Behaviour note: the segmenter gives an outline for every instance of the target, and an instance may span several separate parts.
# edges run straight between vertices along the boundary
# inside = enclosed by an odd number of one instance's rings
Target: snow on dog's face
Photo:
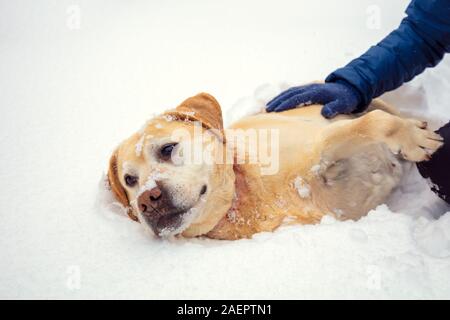
[[[206,234],[215,226],[230,206],[234,190],[234,175],[231,165],[224,161],[226,154],[221,111],[218,103],[212,96],[203,93],[186,100],[174,110],[170,111],[147,122],[144,128],[122,143],[111,157],[108,175],[111,188],[117,199],[126,207],[131,218],[138,220],[147,228],[159,236],[167,236],[181,234],[190,237]]]

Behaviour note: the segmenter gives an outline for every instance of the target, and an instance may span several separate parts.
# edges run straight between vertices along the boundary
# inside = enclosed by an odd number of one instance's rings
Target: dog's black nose
[[[164,191],[164,188],[160,182],[156,182],[157,184],[155,187],[142,193],[137,199],[138,208],[141,211],[142,217],[147,224],[151,227],[155,234],[160,235],[164,231],[175,229],[181,224],[185,210],[180,209],[175,207],[172,202],[168,193]]]
[[[153,208],[157,208],[163,205],[163,203],[158,203],[162,198],[162,191],[159,186],[157,186],[153,188],[142,193],[138,198],[138,205],[141,212],[145,212],[150,209]]]

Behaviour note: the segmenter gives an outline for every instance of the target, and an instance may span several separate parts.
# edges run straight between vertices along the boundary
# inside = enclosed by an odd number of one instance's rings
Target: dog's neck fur
[[[226,170],[233,170],[226,176],[234,178],[234,195],[232,199],[221,211],[222,219],[205,235],[211,238],[231,240],[243,238],[249,238],[254,234],[260,232],[269,232],[274,230],[278,227],[288,218],[287,224],[299,223],[308,224],[319,222],[323,214],[311,203],[310,199],[302,199],[293,184],[293,174],[282,169],[280,174],[272,176],[262,176],[260,166],[256,164],[239,164],[235,161],[233,167],[229,166]]]
[[[261,230],[272,230],[279,226],[284,216],[277,215],[273,215],[274,209],[272,204],[267,202],[265,199],[271,199],[271,196],[266,194],[259,172],[259,167],[255,165],[241,164],[233,164],[233,168],[235,178],[234,185],[234,196],[229,208],[215,227],[211,231],[207,233],[207,237],[218,239],[225,239],[230,240],[250,237]]]

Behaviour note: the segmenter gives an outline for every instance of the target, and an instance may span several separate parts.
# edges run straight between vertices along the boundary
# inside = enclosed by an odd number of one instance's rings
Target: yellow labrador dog
[[[399,117],[393,108],[378,100],[374,101],[369,112],[359,115],[339,116],[332,120],[323,119],[319,104],[278,113],[263,113],[245,117],[224,131],[220,105],[210,94],[201,93],[184,101],[178,107],[148,121],[142,129],[120,144],[111,157],[108,174],[110,186],[116,198],[126,209],[130,217],[158,236],[206,237],[231,240],[250,237],[257,232],[272,231],[284,223],[310,224],[319,222],[324,215],[332,215],[338,219],[357,219],[383,202],[400,181],[403,161],[426,161],[442,144],[442,137],[426,129],[427,124],[421,121]],[[271,156],[272,163],[268,164],[263,154]]]

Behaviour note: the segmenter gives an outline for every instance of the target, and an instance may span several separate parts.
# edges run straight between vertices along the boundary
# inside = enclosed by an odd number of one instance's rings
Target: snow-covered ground
[[[319,225],[285,227],[273,233],[256,235],[254,239],[229,242],[200,239],[169,241],[149,238],[138,224],[105,207],[101,179],[111,152],[117,143],[135,130],[152,115],[174,106],[188,96],[204,90],[214,94],[221,103],[228,121],[245,109],[261,105],[277,87],[320,79],[362,52],[398,25],[408,0],[241,1],[235,0],[149,1],[89,0],[17,1],[0,0],[0,182],[0,298],[333,298],[450,298],[450,208],[431,193],[413,166],[389,201],[358,222],[338,222],[328,217]],[[450,119],[450,64],[448,60],[385,98],[408,113],[429,119],[435,128]]]

